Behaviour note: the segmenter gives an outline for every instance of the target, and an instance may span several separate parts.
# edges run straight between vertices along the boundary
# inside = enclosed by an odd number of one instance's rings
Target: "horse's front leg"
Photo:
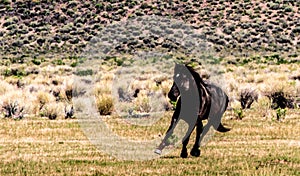
[[[192,156],[199,157],[201,152],[199,148],[200,146],[200,137],[203,130],[203,124],[201,120],[200,119],[197,123],[196,134],[196,138],[195,143],[190,153]]]
[[[185,135],[183,142],[182,143],[182,148],[180,156],[183,158],[187,158],[188,154],[187,150],[187,146],[190,138],[191,132],[189,135],[188,133],[186,137]]]
[[[173,114],[170,125],[168,129],[164,138],[158,147],[156,148],[155,153],[157,154],[161,154],[163,149],[168,145],[169,145],[168,140],[168,138],[172,135],[175,128],[178,122],[178,120],[181,108],[181,100],[179,97],[175,111]]]
[[[196,125],[189,124],[189,127],[187,132],[184,138],[183,137],[182,146],[181,155],[179,155],[183,158],[186,158],[188,156],[187,147],[190,137],[190,136]],[[198,131],[199,130],[201,129],[198,127],[198,123],[200,122],[197,122],[197,134],[197,136],[199,132],[201,135],[202,130],[200,131]],[[192,153],[190,154],[193,156],[195,156]],[[199,138],[198,140],[200,139],[200,135],[199,134]],[[200,120],[201,124],[203,123]],[[196,139],[197,141],[197,138]]]

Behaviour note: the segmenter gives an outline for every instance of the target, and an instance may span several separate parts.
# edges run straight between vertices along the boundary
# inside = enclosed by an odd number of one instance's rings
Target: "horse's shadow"
[[[163,156],[159,159],[177,159],[182,158],[180,156],[176,155],[165,155],[167,156]]]

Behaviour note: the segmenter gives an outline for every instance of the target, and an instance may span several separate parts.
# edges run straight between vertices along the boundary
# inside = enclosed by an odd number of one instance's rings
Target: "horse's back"
[[[211,97],[211,102],[213,106],[221,108],[225,109],[222,111],[225,111],[228,105],[229,99],[226,93],[219,87],[213,84],[207,84],[207,88],[210,93]]]

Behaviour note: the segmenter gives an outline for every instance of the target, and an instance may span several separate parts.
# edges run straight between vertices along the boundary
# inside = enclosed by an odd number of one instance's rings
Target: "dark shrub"
[[[287,98],[285,94],[283,94],[285,93],[281,91],[278,91],[274,92],[270,93],[272,94],[267,95],[269,99],[270,99],[272,104],[271,103],[271,108],[274,109],[275,109],[282,108],[280,109],[289,108],[294,108],[294,103],[293,105],[294,100],[291,98]]]
[[[24,107],[20,107],[17,101],[13,102],[14,103],[10,102],[5,102],[2,108],[4,109],[4,113],[5,117],[9,118],[18,119],[22,119],[23,117],[23,113]]]
[[[258,95],[256,91],[248,89],[243,90],[240,94],[240,96],[239,100],[241,103],[241,105],[242,109],[246,109],[247,107],[247,109],[251,108],[252,103],[255,101],[257,101],[258,97]]]

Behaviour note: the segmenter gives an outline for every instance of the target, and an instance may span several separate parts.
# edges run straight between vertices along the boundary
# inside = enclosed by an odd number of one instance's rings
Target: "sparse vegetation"
[[[246,89],[244,90],[240,93],[240,97],[239,100],[241,103],[241,105],[242,109],[246,109],[247,107],[247,109],[251,108],[252,103],[255,101],[257,101],[258,97],[258,94],[253,90]]]
[[[16,120],[17,119],[22,119],[24,115],[23,113],[24,107],[20,107],[19,103],[17,102],[19,101],[13,101],[15,102],[6,101],[8,102],[4,102],[4,105],[3,103],[2,107],[4,110],[4,116],[8,118],[12,118]]]
[[[230,113],[226,113],[224,123],[229,124],[233,127],[232,131],[224,135],[217,132],[211,141],[201,149],[201,155],[199,158],[191,157],[184,159],[176,157],[180,152],[180,148],[175,148],[172,152],[167,155],[157,159],[146,161],[124,161],[115,159],[108,155],[100,151],[88,141],[76,120],[52,121],[41,119],[31,119],[19,121],[4,120],[0,120],[1,127],[10,133],[0,133],[1,139],[7,141],[2,143],[1,148],[0,174],[5,175],[12,173],[19,175],[24,175],[24,173],[31,175],[38,175],[49,174],[53,175],[66,174],[78,175],[82,174],[125,175],[138,175],[151,173],[153,175],[186,175],[190,174],[209,175],[225,174],[249,175],[253,174],[258,175],[270,174],[277,175],[299,175],[298,167],[300,163],[298,150],[299,146],[298,140],[299,130],[286,130],[289,129],[299,129],[298,118],[300,113],[292,109],[286,116],[284,123],[279,123],[276,121],[269,121],[259,118],[260,114],[253,111],[241,121],[229,120]],[[155,125],[154,129],[138,127],[132,128],[128,128],[128,124],[117,123],[118,119],[111,118],[111,124],[115,124],[114,132],[118,132],[124,136],[142,136],[147,137],[163,132],[168,124],[172,114],[170,112],[166,117],[162,119]],[[9,155],[5,155],[5,150],[10,150]],[[41,160],[48,162],[40,164]],[[19,128],[10,128],[17,125]],[[132,131],[139,131],[133,134]],[[194,133],[191,139],[194,140]]]
[[[48,93],[40,91],[40,92],[37,93],[36,97],[37,103],[39,110],[42,110],[45,105],[49,103],[54,101],[54,97],[53,97]]]
[[[243,1],[206,1],[202,3],[190,0],[178,1],[103,1],[42,1],[38,0],[26,1],[0,0],[0,114],[0,175],[227,175],[299,175],[300,160],[299,151],[299,119],[300,86],[299,43],[299,11],[300,5],[298,1],[267,0]],[[182,159],[176,158],[179,149],[175,147],[175,151],[161,158],[149,161],[120,161],[99,151],[89,142],[77,123],[76,110],[73,106],[71,98],[85,96],[94,96],[97,110],[114,132],[121,136],[140,140],[154,137],[163,134],[167,128],[176,102],[168,103],[167,94],[172,84],[172,67],[163,65],[160,61],[175,59],[181,63],[189,63],[207,82],[215,75],[224,76],[219,82],[229,95],[229,106],[222,121],[232,127],[232,131],[225,134],[216,133],[212,141],[202,148],[201,157]],[[151,70],[147,76],[140,74],[138,69],[134,74],[135,80],[131,82],[129,87],[121,87],[124,95],[126,115],[137,118],[148,115],[155,108],[151,101],[152,91],[161,90],[161,95],[166,98],[164,104],[166,112],[164,117],[150,127],[144,127],[120,123],[123,117],[115,113],[117,108],[111,90],[118,68],[130,67],[135,64],[131,53],[150,50],[168,54],[148,59],[149,63],[158,65],[156,72]],[[131,31],[126,31],[122,28],[109,28],[110,24],[140,16],[153,14],[171,19],[182,20],[200,33],[200,38],[206,38],[205,46],[213,46],[214,51],[199,56],[200,60],[188,54],[185,47],[194,44],[187,43],[181,46],[185,35],[179,30],[182,24],[171,24],[150,29],[153,35],[145,35],[134,26]],[[102,29],[109,29],[102,39],[110,43],[109,35],[123,33],[115,37],[119,44],[103,49],[109,53],[122,53],[117,56],[113,55],[101,56],[101,64],[97,64],[99,70],[81,66],[89,58],[82,58],[83,49],[92,42],[96,43]],[[138,55],[141,59],[149,57],[146,52]],[[210,73],[206,63],[217,69]],[[173,143],[180,139],[172,137],[169,142]],[[80,81],[75,80],[73,76],[79,77]],[[90,77],[96,78],[91,82]]]
[[[46,117],[50,119],[50,120],[54,120],[58,117],[59,113],[58,105],[53,103],[51,103],[46,105],[41,109],[40,114],[41,117]]]
[[[233,109],[234,112],[236,117],[238,120],[242,120],[245,116],[243,109],[236,108],[238,109]]]
[[[272,103],[271,107],[274,109],[281,109],[290,108],[294,108],[294,104],[292,99],[285,97],[287,96],[283,93],[285,92],[280,91],[278,92],[273,92],[269,95],[268,96]]]
[[[51,50],[51,46],[55,45],[60,47],[54,47],[57,53],[69,53],[69,55],[79,54],[86,45],[86,38],[82,36],[97,36],[103,27],[108,24],[119,21],[128,17],[132,18],[149,14],[180,19],[185,21],[208,36],[209,41],[216,45],[215,50],[220,53],[224,53],[229,49],[235,51],[233,54],[240,56],[238,50],[243,50],[242,55],[245,53],[258,50],[262,51],[284,53],[299,52],[299,47],[293,43],[297,42],[298,27],[297,25],[299,6],[295,1],[284,3],[269,1],[266,2],[258,0],[252,2],[248,2],[227,4],[221,1],[215,2],[209,1],[203,6],[198,3],[187,1],[181,1],[175,0],[171,5],[166,2],[162,2],[126,1],[117,3],[89,1],[85,3],[81,3],[77,1],[65,1],[61,2],[55,1],[48,2],[44,1],[23,3],[18,1],[3,1],[0,6],[0,12],[3,17],[2,25],[4,29],[0,33],[0,38],[4,47],[0,51],[14,55],[29,54],[33,56],[37,50],[40,53],[46,53]],[[139,42],[133,43],[129,43],[118,47],[117,50],[122,51],[126,51],[126,47],[135,48],[141,47]],[[166,47],[171,47],[171,45],[160,44],[152,42],[147,42],[144,47],[159,45]],[[279,20],[288,19],[286,24]],[[3,13],[8,10],[16,13]],[[98,12],[91,16],[92,11]],[[126,9],[135,9],[133,12]],[[198,14],[203,18],[197,18]],[[47,16],[47,23],[44,21]],[[168,8],[167,12],[164,8]],[[30,31],[34,31],[33,35]]]
[[[283,108],[277,108],[276,111],[276,119],[277,121],[281,121],[281,120],[285,119],[287,110],[286,108],[282,109]]]
[[[74,118],[74,107],[72,106],[65,106],[65,119],[72,118]]]
[[[101,115],[110,115],[112,113],[113,109],[113,101],[112,97],[111,97],[107,95],[101,95],[97,97],[96,98],[96,103],[98,110],[98,111],[100,114]]]

